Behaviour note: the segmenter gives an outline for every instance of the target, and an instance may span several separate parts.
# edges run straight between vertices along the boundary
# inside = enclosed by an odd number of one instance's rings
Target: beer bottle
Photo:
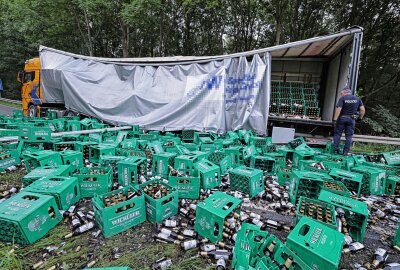
[[[362,243],[356,242],[350,243],[348,247],[343,249],[343,253],[354,253],[363,249],[364,249],[364,245]]]
[[[225,259],[226,258],[222,257],[220,258],[219,258],[216,264],[216,270],[225,270],[226,268],[226,264]]]
[[[204,257],[212,256],[217,260],[221,258],[222,257],[227,260],[229,259],[229,258],[232,254],[233,253],[227,250],[212,250],[214,251],[204,252],[200,252],[200,255]]]
[[[384,264],[388,257],[388,253],[385,249],[381,248],[378,248],[375,252],[373,258],[372,266],[375,268]]]
[[[209,242],[208,241],[208,239],[204,239],[200,241],[198,240],[189,240],[181,243],[181,247],[185,250],[188,250],[193,249],[198,247],[203,243]]]
[[[264,255],[268,257],[273,258],[274,254],[274,249],[276,245],[276,241],[273,240],[264,251]]]
[[[155,270],[164,270],[172,266],[172,259],[162,258],[158,260],[152,265],[152,269]]]
[[[284,264],[280,266],[280,270],[288,270],[292,267],[293,263],[293,257],[291,256],[289,256],[286,260]]]
[[[168,229],[163,228],[161,229],[161,233],[162,233],[172,238],[179,240],[184,240],[184,237],[183,236],[176,233]]]
[[[162,224],[166,227],[171,228],[173,228],[177,227],[177,221],[175,220],[167,219],[163,221]]]
[[[94,223],[93,222],[89,222],[89,223],[83,225],[79,227],[72,231],[74,232],[71,233],[66,235],[65,238],[70,238],[70,237],[78,235],[83,233],[93,228],[94,227]]]

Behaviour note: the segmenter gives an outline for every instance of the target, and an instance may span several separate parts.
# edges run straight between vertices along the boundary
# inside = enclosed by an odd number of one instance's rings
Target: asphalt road
[[[0,114],[3,115],[12,115],[13,110],[17,109],[16,108],[10,107],[4,105],[0,105]]]

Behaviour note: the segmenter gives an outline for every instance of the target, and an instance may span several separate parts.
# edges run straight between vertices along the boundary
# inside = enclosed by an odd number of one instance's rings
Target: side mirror
[[[17,77],[17,81],[21,83],[23,83],[23,81],[24,71],[19,71]]]

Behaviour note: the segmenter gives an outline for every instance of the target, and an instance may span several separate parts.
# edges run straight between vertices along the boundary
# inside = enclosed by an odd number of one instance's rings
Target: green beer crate
[[[247,144],[250,142],[250,137],[254,135],[252,131],[250,130],[238,130],[237,133],[239,137],[239,139],[243,141]]]
[[[286,245],[306,263],[313,269],[334,270],[338,269],[344,241],[344,235],[334,229],[328,227],[310,218],[304,217],[303,216],[287,237]]]
[[[195,167],[195,163],[199,160],[197,156],[189,155],[181,155],[174,158],[174,168],[180,172],[184,174],[188,174],[190,175],[194,174],[196,170]]]
[[[171,171],[168,180],[168,184],[173,187],[178,191],[178,198],[193,199],[199,199],[200,193],[200,178],[197,169],[194,173],[189,176],[173,176]]]
[[[263,171],[265,175],[266,174],[273,174],[275,171],[275,158],[269,156],[253,155],[250,160],[250,166],[251,168],[255,168]]]
[[[351,193],[343,183],[339,181],[331,180],[325,180],[322,185],[322,190],[325,190],[342,196],[349,197],[351,196]]]
[[[122,149],[136,149],[138,146],[138,140],[135,138],[130,138],[128,139],[124,139],[120,144],[119,148]]]
[[[260,246],[264,244],[268,235],[268,231],[262,231],[258,226],[251,224],[247,223],[243,223],[240,229],[237,233],[232,261],[232,269],[243,270],[248,270],[252,260],[256,257],[259,252]]]
[[[382,153],[383,156],[385,160],[388,165],[400,165],[400,150],[396,150],[398,151],[388,152],[386,152]]]
[[[204,143],[208,143],[213,141],[213,139],[211,135],[211,133],[207,132],[194,132],[194,134],[193,143],[198,144]]]
[[[22,182],[24,186],[27,186],[39,179],[48,176],[69,176],[71,173],[70,166],[68,165],[59,165],[61,166],[53,167],[45,166],[36,168],[27,174],[22,178]]]
[[[285,146],[279,149],[278,152],[283,157],[280,161],[279,164],[282,166],[286,166],[289,161],[293,163],[293,160],[294,150],[289,148]]]
[[[93,167],[91,168],[81,167],[73,176],[78,178],[80,189],[81,197],[85,198],[92,197],[96,194],[102,194],[110,191],[113,183],[112,174],[112,169],[108,167]]]
[[[287,147],[290,149],[295,149],[299,146],[303,144],[305,144],[305,139],[302,137],[298,137],[288,142]]]
[[[291,180],[291,175],[293,170],[296,170],[292,167],[286,166],[277,166],[277,176],[279,185],[281,186],[285,185],[290,184]]]
[[[315,153],[315,151],[305,143],[302,143],[294,149],[293,157],[292,161],[294,166],[296,167],[299,166],[299,161],[302,160],[310,160],[314,159]]]
[[[392,176],[394,175],[390,176],[386,179],[386,183],[385,194],[388,195],[400,195],[400,177],[398,176]]]
[[[49,142],[51,139],[51,129],[47,127],[39,127],[25,126],[20,128],[19,139],[26,142],[34,143],[45,142]]]
[[[118,177],[118,182],[121,186],[125,186],[134,185],[138,184],[139,182],[140,177],[147,177],[147,159],[144,157],[129,157],[122,160],[117,163]]]
[[[233,166],[232,165],[232,161],[230,156],[222,151],[217,151],[210,154],[207,159],[213,163],[219,166],[221,171],[221,175],[225,175]]]
[[[249,166],[250,164],[251,156],[254,155],[258,154],[257,150],[254,145],[249,145],[251,146],[247,146],[243,147],[243,157],[244,165]]]
[[[193,130],[182,130],[182,141],[185,142],[193,142],[195,134],[195,131]]]
[[[362,242],[364,238],[365,233],[368,220],[368,209],[366,203],[346,197],[322,190],[318,199],[324,202],[329,203],[337,207],[342,208],[345,212],[345,218],[347,222],[350,236],[356,241]]]
[[[75,143],[75,151],[79,151],[83,153],[83,156],[84,160],[89,160],[90,153],[89,149],[92,145],[93,146],[98,144],[96,142],[88,141],[78,141],[76,142]]]
[[[92,129],[93,124],[96,122],[98,122],[97,119],[93,118],[94,119],[89,118],[85,118],[81,120],[80,119],[81,130],[88,130]]]
[[[296,211],[296,225],[303,216],[308,217],[322,224],[335,230],[337,229],[337,222],[335,210],[334,206],[328,203],[316,200],[301,196],[298,203]]]
[[[336,181],[340,181],[341,182],[347,187],[349,191],[357,195],[357,196],[361,196],[361,194],[367,194],[368,190],[363,189],[363,175],[358,173],[344,170],[340,169],[332,169],[329,173],[329,175],[333,177]],[[365,189],[365,184],[364,187]]]
[[[62,216],[60,214],[54,197],[46,195],[28,192],[23,191],[23,192],[18,193],[0,204],[0,227],[2,228],[0,231],[0,240],[6,242],[14,242],[25,245],[32,244],[43,237],[62,220]]]
[[[19,136],[20,130],[18,129],[1,129],[0,132],[0,137]]]
[[[193,151],[189,153],[188,154],[188,155],[197,157],[198,160],[207,159],[208,159],[209,155],[209,153],[201,151],[199,151],[195,150],[197,151]]]
[[[299,164],[297,167],[298,170],[307,171],[319,172],[322,171],[329,172],[329,168],[325,166],[325,163],[321,163],[315,160],[301,160],[300,159]],[[319,164],[323,166],[321,169],[314,166]]]
[[[72,205],[76,203],[80,200],[80,192],[78,180],[76,177],[71,177],[55,176],[47,176],[40,179],[25,187],[24,191],[48,195],[53,196],[56,200],[56,202],[60,210],[66,210]]]
[[[36,152],[23,154],[24,162],[26,169],[28,173],[32,170],[38,167],[48,166],[52,166],[57,167],[55,166],[63,165],[60,153],[50,150],[44,150]]]
[[[164,153],[154,154],[152,158],[152,175],[155,176],[160,176],[164,178],[168,178],[169,172],[169,166],[174,166],[174,160],[177,154],[173,153],[165,152]]]
[[[93,145],[89,147],[89,161],[93,163],[98,164],[100,161],[100,157],[104,155],[115,155],[115,146],[107,144],[100,144],[96,145]]]
[[[169,194],[159,199],[155,199],[148,195],[149,194],[144,193],[146,205],[147,220],[154,224],[160,224],[164,220],[168,218],[177,214],[178,212],[178,191],[171,186],[157,179],[152,179],[138,186],[143,192],[143,188],[149,185],[156,184],[160,184],[170,189],[170,193]]]
[[[2,171],[14,165],[19,165],[21,161],[20,158],[20,154],[19,156],[18,150],[13,150],[9,151],[3,152],[0,154],[0,171]]]
[[[155,134],[147,133],[145,134],[139,134],[139,139],[142,140],[150,141],[154,141],[158,140],[159,135]]]
[[[219,166],[206,159],[203,159],[195,163],[195,167],[199,173],[200,178],[201,188],[205,189],[209,189],[217,187],[220,185],[221,181],[220,169]]]
[[[23,110],[20,110],[16,109],[18,110],[13,110],[12,113],[12,117],[15,118],[23,118],[24,116]]]
[[[208,197],[208,198],[201,202],[197,203],[196,213],[196,217],[194,229],[199,235],[210,240],[212,242],[216,242],[222,240],[223,234],[224,223],[226,219],[236,215],[240,214],[240,209],[242,201],[239,199],[222,192],[217,191]]]
[[[250,136],[249,140],[249,144],[252,145],[254,145],[258,151],[259,152],[261,152],[263,148],[265,148],[267,144],[271,142],[271,138],[265,137]]]
[[[363,166],[367,166],[376,168],[385,170],[387,175],[389,175],[400,176],[400,166],[389,165],[381,163],[363,162],[362,164]]]
[[[65,120],[65,127],[64,125],[65,131],[69,132],[70,131],[77,131],[81,130],[81,128],[80,121],[78,120]]]
[[[63,165],[70,165],[70,168],[72,172],[82,167],[83,167],[83,153],[79,151],[69,150],[65,150],[60,152],[61,157]]]
[[[232,147],[226,148],[222,151],[226,154],[231,157],[231,163],[232,167],[236,167],[242,165],[244,165],[243,154],[243,147],[241,146],[234,146]]]
[[[293,265],[288,269],[293,270],[311,270],[311,268],[298,256],[275,236],[271,234],[267,237],[263,239],[262,243],[259,247],[259,250],[257,256],[251,259],[250,263],[255,267],[254,269],[282,270],[286,260],[290,257],[292,257]],[[271,252],[267,249],[271,244],[274,245],[273,252],[270,256],[265,255],[264,251]]]
[[[200,149],[200,145],[198,144],[192,143],[182,142],[181,145],[183,147],[190,151],[198,151]]]
[[[162,143],[159,141],[151,141],[153,142],[148,142],[146,147],[145,150],[146,155],[148,159],[151,159],[154,154],[164,153],[166,151],[164,151]]]
[[[173,153],[174,153],[178,155],[183,155],[191,153],[189,152],[191,151],[182,145],[175,145],[167,148],[166,147],[166,152]]]
[[[264,190],[264,178],[263,171],[258,169],[250,168],[245,166],[241,166],[231,170],[229,173],[230,182],[230,186],[231,190],[237,190],[247,194],[252,198],[254,197]]]
[[[53,132],[63,132],[65,128],[65,124],[64,119],[60,118],[56,119],[50,120],[48,122],[48,126],[51,130]]]
[[[95,194],[92,200],[96,223],[102,231],[105,238],[112,236],[125,231],[146,221],[146,216],[145,199],[143,193],[139,190],[131,186],[127,186],[127,187],[102,194]],[[117,194],[122,194],[127,197],[132,193],[137,193],[138,195],[134,197],[110,206],[106,207],[104,203],[104,198],[111,198],[114,196],[120,196]]]
[[[386,174],[385,170],[380,169],[371,167],[363,166],[357,166],[350,169],[354,172],[358,172],[357,173],[363,174],[363,186],[365,183],[365,186],[369,186],[369,190],[366,190],[367,194],[363,194],[366,195],[370,195],[368,194],[377,195],[382,195],[385,193],[386,179]]]
[[[104,156],[100,156],[100,158],[98,166],[101,167],[110,167],[112,170],[112,176],[113,182],[118,182],[118,162],[125,160],[128,157],[123,156],[113,155],[102,155]]]
[[[318,173],[307,171],[292,171],[291,176],[291,180],[288,191],[291,203],[296,204],[300,196],[311,198],[317,198],[321,190],[322,185],[324,180]]]

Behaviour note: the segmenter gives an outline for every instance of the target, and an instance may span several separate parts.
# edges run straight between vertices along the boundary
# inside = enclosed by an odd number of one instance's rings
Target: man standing
[[[343,152],[343,155],[348,155],[352,141],[352,137],[354,133],[356,119],[360,120],[364,117],[365,113],[365,108],[360,98],[355,96],[351,94],[351,89],[346,87],[341,92],[341,96],[337,103],[335,112],[333,120],[334,126],[334,153],[339,155],[339,148],[340,138],[344,130],[345,133],[345,144]]]

